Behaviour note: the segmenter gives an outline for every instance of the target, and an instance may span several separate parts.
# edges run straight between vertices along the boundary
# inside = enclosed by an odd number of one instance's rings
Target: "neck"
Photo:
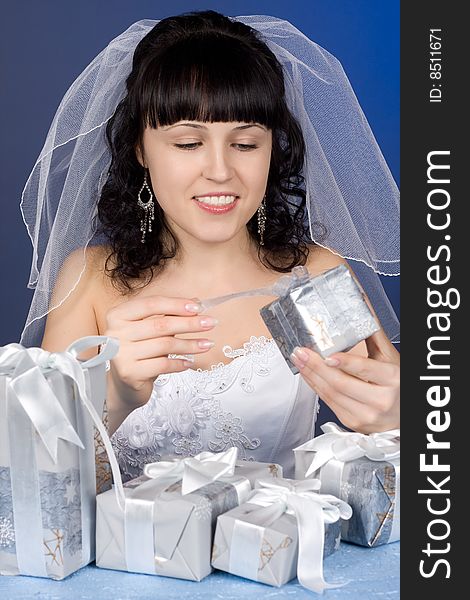
[[[165,270],[168,277],[184,278],[185,282],[193,285],[195,289],[204,290],[205,295],[219,295],[243,289],[243,282],[246,278],[247,288],[252,285],[250,273],[265,269],[259,262],[256,245],[245,230],[232,239],[222,242],[206,242],[179,235],[178,238],[180,247],[176,259],[169,264]]]

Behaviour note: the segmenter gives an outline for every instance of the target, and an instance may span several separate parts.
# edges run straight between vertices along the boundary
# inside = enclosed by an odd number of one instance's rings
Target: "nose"
[[[207,151],[206,158],[203,170],[203,176],[207,179],[218,182],[223,182],[229,180],[233,177],[234,170],[229,157],[229,149],[221,145],[214,145],[209,147]]]

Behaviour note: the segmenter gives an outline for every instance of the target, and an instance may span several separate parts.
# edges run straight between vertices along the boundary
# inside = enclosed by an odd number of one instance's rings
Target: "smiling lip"
[[[222,191],[220,192],[211,192],[203,194],[199,194],[199,195],[192,197],[195,198],[207,197],[216,196],[232,196],[239,197],[234,192],[226,191]]]
[[[194,199],[193,200],[198,207],[203,210],[212,214],[224,214],[234,209],[238,202],[238,196],[234,202],[227,205],[223,205],[219,206],[205,203]],[[217,195],[216,193],[212,196]],[[223,195],[222,193],[218,195]]]

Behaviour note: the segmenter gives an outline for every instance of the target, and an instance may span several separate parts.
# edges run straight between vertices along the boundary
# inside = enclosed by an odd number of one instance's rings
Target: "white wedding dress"
[[[239,447],[239,459],[282,464],[285,477],[294,477],[294,454],[292,449],[313,437],[318,407],[318,397],[301,376],[292,374],[274,341],[263,336],[253,337],[240,349],[235,350],[228,346],[223,347],[224,355],[233,359],[228,365],[220,363],[209,370],[192,370],[159,376],[155,381],[151,398],[146,405],[133,411],[111,438],[125,480],[140,475],[145,464],[159,460],[166,456],[192,456],[207,450],[214,452],[223,451],[232,446]]]

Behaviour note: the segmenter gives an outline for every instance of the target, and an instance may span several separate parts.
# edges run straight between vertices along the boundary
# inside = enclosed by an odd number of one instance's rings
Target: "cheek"
[[[269,172],[270,160],[270,155],[259,155],[256,160],[250,161],[245,166],[245,171],[247,182],[249,182],[251,188],[258,193],[261,190],[265,188]]]
[[[163,152],[158,158],[158,160],[154,160],[149,165],[152,183],[153,188],[157,196],[161,196],[163,198],[169,194],[172,196],[179,190],[184,190],[187,186],[191,179],[193,168],[190,161],[186,161],[175,155],[171,156]]]

